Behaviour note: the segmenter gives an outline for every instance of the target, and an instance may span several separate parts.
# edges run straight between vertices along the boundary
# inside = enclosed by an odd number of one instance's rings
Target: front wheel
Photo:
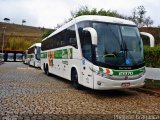
[[[49,70],[48,64],[47,66],[46,64],[45,70],[45,74],[49,76],[50,75]]]
[[[76,70],[73,70],[71,74],[71,80],[73,83],[74,88],[79,89],[81,89],[81,86],[78,81],[78,75]]]

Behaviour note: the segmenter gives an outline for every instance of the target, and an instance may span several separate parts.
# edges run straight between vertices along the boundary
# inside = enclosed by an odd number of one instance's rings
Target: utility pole
[[[3,35],[2,48],[2,58],[4,59],[3,51],[4,47],[5,34],[5,31],[6,27],[2,27],[3,29]]]

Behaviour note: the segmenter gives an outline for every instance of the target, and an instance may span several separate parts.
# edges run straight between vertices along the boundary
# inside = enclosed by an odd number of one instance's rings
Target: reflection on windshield
[[[93,24],[93,28],[96,29],[98,36],[98,43],[96,51],[96,61],[100,63],[104,63],[109,65],[120,66],[131,66],[141,64],[143,61],[143,50],[142,41],[141,41],[137,27],[132,26],[128,26],[112,24],[102,23],[98,22],[94,22]]]
[[[142,50],[143,46],[142,41],[141,42],[140,37],[138,33],[138,29],[135,27],[123,26],[119,27],[121,28],[123,41],[124,43],[124,48],[126,52],[127,50],[126,55],[126,60],[127,60],[129,61],[125,63],[127,64],[131,64],[130,62],[134,62],[132,64],[137,64],[142,63],[143,59],[143,48]],[[129,60],[130,59],[132,60]]]

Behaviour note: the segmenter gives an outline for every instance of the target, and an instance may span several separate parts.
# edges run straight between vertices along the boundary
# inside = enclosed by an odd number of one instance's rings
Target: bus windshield
[[[104,65],[119,66],[136,66],[143,63],[144,59],[143,52],[143,46],[142,41],[139,34],[138,29],[136,26],[123,25],[117,24],[113,24],[97,22],[93,22],[92,24],[93,28],[97,31],[98,37],[98,42],[96,50],[96,63],[103,64],[104,67]]]
[[[37,47],[36,59],[39,60],[40,60],[40,55],[41,47]]]

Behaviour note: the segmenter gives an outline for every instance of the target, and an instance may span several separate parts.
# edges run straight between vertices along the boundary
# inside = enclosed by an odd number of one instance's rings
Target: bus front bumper
[[[144,74],[142,77],[141,77],[137,79],[131,80],[113,80],[106,78],[100,76],[95,74],[94,77],[94,89],[101,90],[105,90],[118,89],[131,88],[135,88],[142,87],[145,83],[144,84],[145,76]]]

